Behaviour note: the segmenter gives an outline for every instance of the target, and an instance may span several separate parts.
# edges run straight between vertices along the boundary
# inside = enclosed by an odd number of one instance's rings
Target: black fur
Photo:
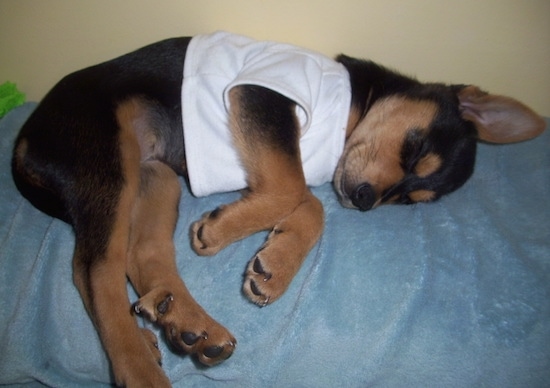
[[[271,148],[275,148],[291,156],[295,156],[299,155],[299,130],[297,121],[295,120],[294,111],[296,104],[292,101],[278,93],[260,86],[247,85],[244,87],[240,87],[241,111],[242,121],[247,122],[253,121],[255,124],[246,128],[250,130],[257,130],[257,132],[248,131],[244,136],[253,136],[259,143]]]

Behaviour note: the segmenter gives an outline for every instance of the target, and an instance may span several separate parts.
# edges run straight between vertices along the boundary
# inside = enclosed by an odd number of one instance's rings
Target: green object
[[[16,84],[9,82],[4,82],[0,87],[0,119],[10,111],[18,106],[22,105],[25,101],[25,95],[17,89]]]

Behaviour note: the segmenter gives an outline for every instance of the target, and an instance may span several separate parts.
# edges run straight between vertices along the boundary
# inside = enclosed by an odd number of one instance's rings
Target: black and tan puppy
[[[160,356],[153,333],[139,328],[133,314],[143,314],[163,327],[173,347],[196,355],[203,364],[213,365],[231,356],[237,340],[196,303],[177,274],[172,236],[176,224],[180,187],[177,175],[187,176],[192,191],[199,196],[223,190],[245,189],[240,200],[213,210],[191,226],[192,245],[199,255],[212,255],[233,242],[261,230],[270,230],[267,240],[247,266],[243,291],[252,302],[262,306],[279,299],[323,230],[323,207],[307,187],[332,180],[343,205],[365,211],[387,203],[407,204],[432,201],[462,186],[472,173],[478,139],[501,144],[533,138],[544,130],[544,121],[531,110],[513,99],[487,94],[476,87],[421,83],[370,62],[341,56],[335,61],[296,47],[221,33],[190,38],[179,38],[159,42],[113,60],[66,76],[52,89],[25,124],[15,143],[12,171],[19,190],[38,208],[71,224],[75,230],[74,280],[110,359],[118,385],[169,386],[169,382],[159,365]],[[127,276],[141,297],[131,306],[126,290]]]

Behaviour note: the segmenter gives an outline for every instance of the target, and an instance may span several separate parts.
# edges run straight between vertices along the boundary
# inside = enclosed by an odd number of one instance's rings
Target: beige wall
[[[492,92],[511,95],[524,101],[546,116],[550,116],[550,0],[463,0],[459,1],[429,0],[214,0],[0,0],[0,83],[8,80],[16,82],[31,100],[37,100],[65,73],[101,61],[162,38],[208,32],[219,29],[247,34],[257,38],[285,41],[315,49],[332,56],[340,52],[373,59],[424,80],[477,84]]]

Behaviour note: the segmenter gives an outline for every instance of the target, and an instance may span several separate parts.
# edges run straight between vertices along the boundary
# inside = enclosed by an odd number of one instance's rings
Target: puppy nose
[[[363,183],[355,188],[355,189],[351,196],[351,200],[354,206],[360,209],[358,210],[365,211],[370,210],[373,206],[376,200],[376,196],[373,187],[367,183]]]

